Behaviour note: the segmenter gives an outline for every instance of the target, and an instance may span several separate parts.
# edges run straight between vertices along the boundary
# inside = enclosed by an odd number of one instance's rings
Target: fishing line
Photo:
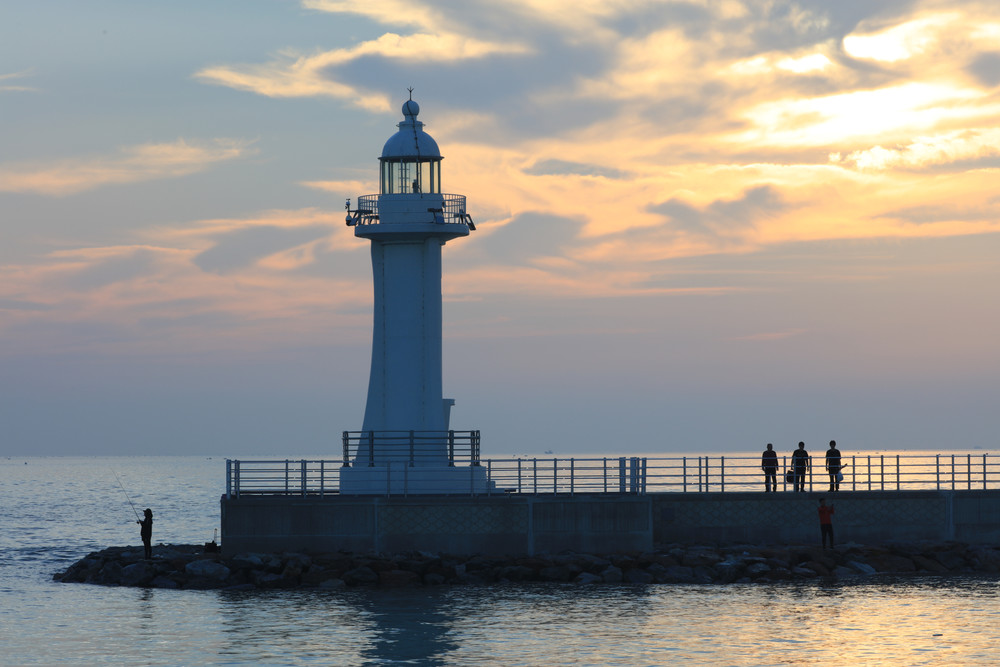
[[[132,508],[137,520],[141,521],[141,520],[135,507],[127,493],[119,477],[116,472],[112,469],[113,474],[118,482],[120,487],[129,503]]]

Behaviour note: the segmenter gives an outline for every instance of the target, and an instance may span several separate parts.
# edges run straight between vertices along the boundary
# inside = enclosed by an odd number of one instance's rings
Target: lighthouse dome
[[[439,148],[436,142],[430,135],[423,131],[423,123],[415,118],[419,113],[419,105],[411,99],[403,103],[402,110],[405,119],[397,125],[398,131],[384,144],[381,159],[406,158],[442,158]]]

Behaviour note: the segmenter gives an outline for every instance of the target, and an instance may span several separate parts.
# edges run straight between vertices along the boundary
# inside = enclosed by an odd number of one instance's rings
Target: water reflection
[[[297,656],[295,662],[314,660],[330,661],[342,665],[399,664],[436,666],[491,661],[498,655],[521,655],[523,665],[544,661],[554,648],[574,648],[597,656],[621,641],[623,628],[643,626],[652,608],[648,598],[657,587],[520,585],[330,591],[275,591],[221,592],[217,594],[225,644],[218,653],[229,660],[277,661],[290,665],[288,656]]]
[[[448,654],[458,648],[452,633],[458,620],[452,601],[443,589],[374,592],[350,596],[349,603],[357,608],[359,619],[367,625],[369,639],[360,654],[369,662],[385,664],[401,663],[427,665],[445,665]]]

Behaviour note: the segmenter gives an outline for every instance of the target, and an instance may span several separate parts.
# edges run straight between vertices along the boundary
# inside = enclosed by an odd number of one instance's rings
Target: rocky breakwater
[[[764,583],[825,578],[850,579],[880,575],[941,575],[1000,574],[1000,548],[949,543],[929,545],[896,545],[880,547],[848,544],[829,549],[807,546],[672,546],[653,553],[601,557],[583,554],[562,554],[519,558],[457,557],[424,553],[384,557],[346,553],[326,554],[242,554],[226,559],[195,546],[155,546],[152,560],[144,560],[141,547],[115,547],[92,553],[53,577],[57,581],[106,585],[179,589],[225,589],[234,590],[376,586],[389,587],[456,584],[488,584],[512,582],[559,582],[584,584]]]

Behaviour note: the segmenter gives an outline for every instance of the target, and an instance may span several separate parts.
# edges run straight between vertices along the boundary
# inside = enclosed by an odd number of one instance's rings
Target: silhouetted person
[[[829,448],[826,454],[826,459],[825,463],[830,479],[830,492],[839,491],[839,477],[842,467],[841,454],[837,448],[834,439],[829,442]]]
[[[152,534],[153,514],[151,509],[147,508],[144,511],[144,519],[136,522],[141,526],[140,533],[144,548],[145,559],[150,560],[152,556],[151,538]]]
[[[798,442],[798,449],[793,452],[792,457],[793,483],[794,491],[799,492],[804,490],[807,471],[811,469],[811,460],[805,448],[804,442]]]
[[[818,512],[820,521],[822,545],[825,550],[827,543],[827,539],[829,539],[829,545],[832,549],[834,539],[833,535],[832,516],[834,513],[834,508],[832,505],[828,506],[825,503],[825,498],[820,498],[819,503]]]
[[[768,443],[764,452],[762,453],[761,466],[765,476],[765,492],[772,492],[777,490],[776,476],[778,465],[777,454],[773,450],[773,445]]]

